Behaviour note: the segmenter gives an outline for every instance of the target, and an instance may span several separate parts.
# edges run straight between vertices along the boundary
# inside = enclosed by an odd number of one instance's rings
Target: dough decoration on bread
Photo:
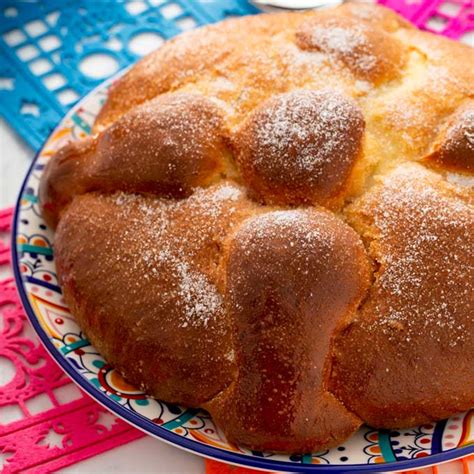
[[[55,230],[55,262],[66,302],[94,347],[131,383],[163,401],[207,409],[230,441],[257,450],[301,453],[327,449],[342,443],[364,423],[380,428],[401,428],[441,419],[474,407],[474,218],[472,182],[474,155],[473,49],[415,29],[396,14],[379,6],[347,4],[335,9],[316,12],[263,15],[230,20],[181,35],[139,62],[114,84],[94,126],[94,136],[66,145],[49,160],[40,184],[40,201],[45,219]]]
[[[234,140],[236,161],[242,174],[242,178],[252,192],[264,202],[278,204],[320,204],[330,207],[340,202],[348,179],[360,152],[364,126],[363,116],[355,102],[333,90],[314,91],[298,90],[289,93],[277,95],[252,111],[239,130]]]

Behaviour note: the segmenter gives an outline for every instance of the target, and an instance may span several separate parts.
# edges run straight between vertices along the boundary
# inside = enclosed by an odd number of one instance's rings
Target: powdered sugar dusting
[[[356,90],[362,93],[368,93],[372,89],[372,85],[369,82],[361,80],[356,80],[354,84],[355,84],[355,86]]]
[[[268,239],[277,239],[282,235],[291,235],[282,245],[287,248],[293,248],[296,254],[304,257],[304,260],[308,260],[316,248],[318,249],[318,255],[323,259],[329,259],[329,255],[334,251],[336,240],[335,236],[321,230],[325,223],[325,221],[328,217],[323,214],[318,214],[318,223],[321,227],[315,226],[315,218],[308,210],[301,209],[295,210],[274,211],[254,217],[245,223],[246,232],[242,235],[242,239],[255,239],[265,241]],[[249,250],[252,246],[247,247]],[[300,270],[304,273],[304,269]]]
[[[223,300],[215,285],[210,281],[208,277],[196,269],[192,269],[192,263],[190,263],[188,258],[183,258],[182,252],[175,253],[166,247],[162,249],[150,259],[145,259],[146,264],[152,267],[152,271],[158,267],[171,271],[173,276],[176,281],[176,286],[171,296],[176,298],[176,306],[181,309],[182,320],[179,327],[185,328],[189,326],[200,326],[207,327],[209,321],[223,311]]]
[[[216,190],[212,195],[213,199],[218,201],[227,200],[235,201],[243,195],[241,190],[230,185],[223,185]]]
[[[406,153],[418,155],[424,152],[435,138],[437,128],[441,119],[446,117],[447,112],[451,109],[454,97],[462,92],[462,83],[450,73],[448,69],[430,64],[423,70],[420,81],[414,81],[410,74],[402,78],[401,86],[391,93],[384,96],[380,104],[383,109],[383,121],[387,122],[389,133],[394,131],[393,142],[397,143],[400,136],[406,144]]]
[[[244,197],[241,189],[229,183],[224,182],[206,189],[196,189],[192,196],[182,201],[146,198],[142,196],[123,193],[117,193],[112,198],[124,219],[131,219],[135,223],[132,237],[141,249],[136,265],[143,265],[144,277],[150,285],[155,279],[159,280],[163,298],[172,303],[179,310],[180,318],[179,326],[183,328],[200,326],[207,327],[210,323],[223,315],[223,299],[215,284],[215,276],[209,268],[212,257],[207,249],[215,238],[224,237],[238,208],[238,200]]]
[[[184,305],[185,319],[181,326],[185,328],[188,324],[195,325],[203,325],[205,328],[211,315],[223,309],[223,301],[215,286],[201,273],[190,271],[189,266],[186,262],[179,262],[176,266],[180,280],[178,295],[180,298],[179,302]]]
[[[448,182],[455,185],[468,188],[474,188],[474,176],[470,175],[461,174],[455,173],[447,173],[446,177]]]
[[[264,163],[268,166],[278,167],[288,180],[300,178],[302,172],[307,180],[319,178],[326,170],[326,166],[337,158],[339,165],[337,173],[343,173],[345,166],[351,164],[354,157],[349,151],[357,147],[359,134],[353,132],[362,128],[363,123],[356,110],[349,101],[336,92],[327,90],[318,92],[302,90],[279,96],[268,109],[263,112],[256,127],[256,141],[258,148],[255,158],[256,165]]]
[[[311,35],[311,42],[324,50],[341,57],[350,59],[356,65],[359,70],[366,72],[373,70],[377,63],[377,59],[370,51],[370,46],[365,33],[365,28],[361,25],[354,25],[349,28],[341,26],[335,20],[325,25],[317,24],[313,27]]]
[[[429,86],[433,87],[434,91],[444,99],[449,100],[453,90],[460,92],[464,89],[462,84],[452,73],[447,67],[430,64],[427,68],[425,74],[426,80]],[[470,93],[467,89],[465,93]]]
[[[462,115],[462,120],[459,120],[451,130],[447,137],[446,145],[448,149],[451,145],[456,145],[456,143],[452,143],[460,139],[466,142],[468,148],[474,152],[474,110],[466,110]]]
[[[435,342],[447,340],[452,347],[465,339],[467,329],[471,323],[474,288],[474,211],[460,199],[455,190],[447,187],[440,192],[441,178],[416,165],[407,165],[400,168],[385,181],[385,186],[368,200],[368,209],[373,207],[374,223],[378,236],[376,257],[381,266],[374,289],[374,298],[370,307],[379,316],[371,323],[385,327],[389,334],[392,330],[404,331],[407,342],[422,334]],[[440,329],[446,331],[445,336],[441,335]]]
[[[188,160],[190,155],[199,156],[204,154],[212,147],[219,146],[222,120],[219,110],[211,100],[197,93],[177,93],[162,95],[142,104],[134,109],[114,126],[119,127],[122,131],[122,136],[127,136],[130,143],[130,136],[135,136],[136,142],[146,143],[146,147],[143,151],[152,156],[154,155],[163,159],[163,155],[173,153],[175,162],[170,161],[169,166],[173,168],[182,160]],[[107,146],[114,147],[115,140],[108,140]],[[131,155],[134,150],[130,150]]]
[[[224,183],[209,190],[201,189],[196,190],[194,195],[189,201],[188,206],[197,212],[203,212],[208,216],[217,219],[222,212],[224,207],[231,203],[234,203],[243,196],[242,190],[230,184]],[[231,206],[228,210],[231,212],[235,211],[235,208]]]

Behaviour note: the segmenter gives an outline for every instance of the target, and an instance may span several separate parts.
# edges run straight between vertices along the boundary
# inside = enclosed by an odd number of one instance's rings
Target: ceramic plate
[[[25,179],[16,207],[13,238],[13,266],[20,295],[27,314],[42,341],[53,357],[79,386],[115,414],[147,433],[194,453],[232,463],[275,471],[307,472],[320,473],[325,471],[340,472],[403,470],[436,463],[474,453],[474,410],[440,422],[397,431],[375,430],[365,426],[341,446],[327,451],[302,455],[285,455],[251,451],[229,443],[207,413],[162,402],[151,398],[125,382],[88,341],[66,306],[56,277],[53,246],[54,233],[45,225],[38,203],[38,186],[45,164],[55,151],[69,141],[82,139],[89,134],[95,118],[106,98],[108,86],[107,82],[87,96],[65,117],[36,157]]]

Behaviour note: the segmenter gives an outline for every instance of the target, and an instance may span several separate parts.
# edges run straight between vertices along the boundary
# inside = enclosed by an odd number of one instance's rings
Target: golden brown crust
[[[237,133],[233,141],[238,165],[245,183],[259,199],[266,203],[293,204],[305,203],[331,205],[341,200],[344,189],[355,162],[360,153],[364,124],[362,113],[354,101],[333,90],[316,91],[300,90],[279,95],[264,103],[253,111]]]
[[[474,101],[469,101],[461,107],[450,117],[438,136],[433,146],[433,151],[424,159],[431,164],[438,167],[456,171],[465,171],[474,172]]]
[[[105,184],[101,189],[107,188],[135,192],[147,192],[176,197],[189,195],[194,187],[207,185],[225,170],[226,144],[226,134],[222,118],[222,113],[216,105],[207,98],[197,94],[183,93],[161,96],[132,110],[98,137],[96,155],[92,166],[95,177],[104,178]]]
[[[472,176],[471,124],[474,70],[466,66],[474,61],[474,49],[416,30],[391,11],[378,6],[345,4],[338,9],[300,14],[264,15],[231,20],[178,37],[139,63],[114,85],[95,124],[96,137],[65,147],[50,159],[41,183],[40,200],[46,220],[53,226],[60,220],[56,238],[57,268],[67,302],[96,347],[131,381],[163,400],[208,408],[233,440],[260,449],[305,451],[324,449],[347,437],[362,421],[386,427],[423,423],[469,408],[474,402],[472,338],[474,334],[472,192],[462,188]],[[336,209],[362,237],[373,263],[371,289],[367,257],[355,233],[329,212],[316,208],[290,210],[273,206],[295,206],[303,203]],[[289,225],[274,216],[297,216]]]
[[[231,441],[241,442],[253,449],[291,452],[296,451],[310,452],[316,449],[325,449],[338,444],[358,428],[362,422],[347,410],[327,389],[327,362],[331,339],[337,326],[355,311],[369,283],[369,266],[362,243],[354,231],[327,211],[311,209],[265,213],[244,222],[231,241],[226,264],[226,295],[227,311],[233,323],[234,348],[236,352],[237,378],[217,399],[206,405]]]
[[[474,62],[474,48],[459,43],[455,43],[447,39],[414,29],[400,29],[396,36],[410,49],[410,59],[405,72],[400,79],[399,83],[385,89],[368,103],[365,116],[368,130],[373,134],[381,150],[375,149],[375,153],[381,153],[383,160],[402,156],[406,159],[420,159],[428,153],[444,121],[473,94],[474,69],[465,66]]]
[[[42,176],[39,189],[39,199],[42,209],[42,214],[47,223],[54,229],[57,225],[61,211],[70,203],[75,195],[79,195],[84,193],[88,190],[90,181],[87,170],[91,154],[93,154],[95,149],[95,141],[91,136],[82,141],[72,142],[60,149],[48,163]]]
[[[122,193],[108,195],[88,194],[75,198],[62,217],[56,233],[55,246],[56,263],[66,301],[89,338],[108,361],[120,370],[127,379],[158,398],[191,406],[199,406],[227,386],[235,371],[229,328],[219,281],[218,265],[224,240],[230,229],[246,216],[253,206],[237,186],[223,183],[199,192],[185,201],[169,201]]]
[[[436,175],[416,165],[406,165],[389,175],[346,211],[350,221],[361,233],[378,268],[375,281],[358,315],[336,339],[330,387],[348,408],[372,426],[388,428],[410,426],[444,418],[470,408],[474,403],[474,382],[471,376],[474,353],[473,309],[474,304],[474,209],[464,201],[463,195]]]
[[[179,198],[191,194],[194,187],[206,185],[227,172],[226,134],[221,112],[215,104],[201,95],[183,93],[161,96],[132,110],[95,138],[89,138],[82,142],[73,142],[63,149],[48,163],[40,190],[40,197],[47,221],[55,227],[59,214],[75,195],[95,190],[136,192],[149,193]]]
[[[406,60],[406,53],[402,44],[395,38],[376,26],[361,19],[343,15],[338,15],[330,11],[305,22],[296,32],[297,45],[304,50],[313,51],[320,51],[327,54],[336,61],[341,61],[357,78],[376,83],[386,80],[393,80],[399,76]]]

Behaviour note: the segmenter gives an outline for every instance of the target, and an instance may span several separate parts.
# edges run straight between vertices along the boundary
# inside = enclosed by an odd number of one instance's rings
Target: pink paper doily
[[[12,209],[0,211],[0,269],[2,276],[7,270],[7,277],[0,280],[0,363],[2,368],[0,380],[0,471],[5,474],[21,472],[40,474],[54,472],[61,468],[144,436],[141,432],[111,414],[77,388],[57,365],[42,346],[28,323],[19,300],[9,266],[10,254],[9,242]]]
[[[472,34],[474,29],[474,0],[378,0],[379,3],[396,11],[419,28],[451,38],[464,40],[474,46],[474,35]],[[470,37],[463,38],[469,33]]]

